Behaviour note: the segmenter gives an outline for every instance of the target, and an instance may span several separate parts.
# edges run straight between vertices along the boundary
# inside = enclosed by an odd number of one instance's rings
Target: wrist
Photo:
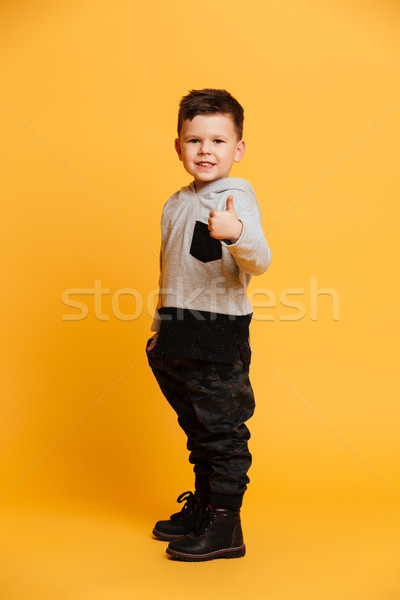
[[[236,236],[229,238],[231,242],[232,243],[236,243],[240,237],[243,229],[243,223],[239,220],[238,219],[235,235]]]

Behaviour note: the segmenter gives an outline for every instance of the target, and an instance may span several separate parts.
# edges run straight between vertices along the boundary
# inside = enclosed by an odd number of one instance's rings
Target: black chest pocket
[[[196,221],[193,233],[192,241],[190,250],[190,254],[197,259],[204,263],[221,259],[222,255],[222,249],[220,241],[210,236],[208,228],[208,225],[199,221]]]

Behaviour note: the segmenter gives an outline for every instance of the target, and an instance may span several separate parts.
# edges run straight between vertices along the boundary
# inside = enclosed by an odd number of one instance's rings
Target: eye
[[[219,143],[217,144],[224,143],[224,141],[220,139],[215,139],[214,142]]]
[[[195,143],[199,141],[198,139],[194,138],[187,141],[190,143]]]

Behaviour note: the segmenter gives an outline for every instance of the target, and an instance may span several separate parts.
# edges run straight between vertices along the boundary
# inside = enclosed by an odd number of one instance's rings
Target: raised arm
[[[209,215],[209,226],[210,236],[220,240],[222,245],[230,251],[239,267],[251,275],[260,275],[267,270],[271,261],[271,252],[262,229],[261,218],[261,213],[256,199],[239,193],[236,198],[232,195],[228,197],[225,211],[211,211]]]

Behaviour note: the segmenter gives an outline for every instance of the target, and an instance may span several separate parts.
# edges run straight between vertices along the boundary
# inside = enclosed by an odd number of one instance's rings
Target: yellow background
[[[1,196],[1,428],[0,511],[2,528],[0,594],[8,600],[118,600],[146,597],[309,599],[326,598],[392,600],[400,597],[398,573],[400,520],[398,336],[399,332],[399,49],[399,4],[393,0],[274,1],[166,2],[5,2],[1,3],[0,66]],[[164,558],[165,544],[151,539],[153,523],[175,511],[177,494],[192,487],[192,473],[176,418],[159,391],[143,355],[151,321],[147,310],[131,322],[115,318],[111,300],[116,291],[132,287],[145,301],[158,282],[159,214],[169,195],[190,181],[173,148],[178,102],[191,88],[226,87],[245,107],[246,158],[230,174],[250,180],[260,203],[273,262],[266,274],[253,279],[252,289],[265,288],[275,300],[270,308],[257,308],[251,331],[253,352],[251,376],[258,408],[250,423],[253,463],[242,512],[247,555],[242,560],[183,565]],[[93,288],[96,280],[110,292],[101,299],[104,319],[95,317],[94,296],[75,296],[88,304],[88,317],[77,321],[62,319],[78,312],[62,303],[64,289]],[[340,317],[335,321],[329,296],[319,295],[317,319],[311,317],[311,282],[337,292]],[[289,298],[304,305],[304,317],[278,299],[290,288]],[[121,312],[135,313],[135,299],[126,295],[119,300]]]

